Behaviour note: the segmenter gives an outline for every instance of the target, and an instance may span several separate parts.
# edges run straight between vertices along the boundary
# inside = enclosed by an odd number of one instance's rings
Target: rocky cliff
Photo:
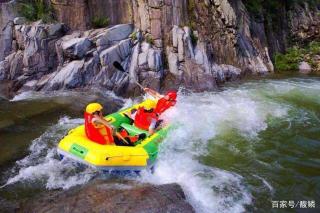
[[[141,92],[134,83],[135,80],[146,86],[159,90],[181,86],[199,91],[214,89],[219,84],[229,80],[234,80],[247,73],[260,74],[274,71],[272,57],[276,52],[283,51],[293,42],[318,39],[320,22],[317,7],[304,3],[289,7],[285,4],[278,8],[279,17],[273,18],[262,12],[258,18],[248,10],[247,1],[225,0],[113,0],[51,0],[46,3],[52,6],[58,23],[45,24],[40,21],[31,23],[19,18],[14,19],[17,15],[16,2],[15,0],[1,4],[0,24],[2,29],[0,45],[2,61],[0,65],[0,80],[12,81],[12,91],[19,92],[27,90],[48,90],[69,89],[96,86],[112,90],[121,95],[137,94]],[[109,17],[109,28],[93,29],[92,20],[97,17]],[[112,65],[113,61],[119,61],[130,72],[130,77],[116,70]]]

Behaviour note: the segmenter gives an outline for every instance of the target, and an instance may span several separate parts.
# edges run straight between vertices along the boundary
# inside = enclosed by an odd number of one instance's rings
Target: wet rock
[[[43,194],[36,199],[31,200],[22,204],[18,212],[33,212],[37,213],[44,212],[48,212],[52,213],[59,212],[85,212],[135,212],[167,212],[181,212],[185,213],[194,212],[193,208],[187,202],[184,194],[180,186],[176,184],[169,184],[156,186],[147,184],[139,185],[132,183],[112,183],[104,181],[97,181],[86,186],[76,187],[67,191],[59,192],[51,192]]]
[[[74,59],[79,59],[83,58],[86,53],[88,52],[92,45],[89,39],[85,38],[75,38],[65,41],[62,42],[62,49],[66,57],[68,57]]]
[[[46,90],[57,90],[61,88],[66,89],[70,89],[82,86],[83,84],[83,79],[82,72],[81,74],[84,65],[84,61],[82,60],[80,61],[76,60],[69,63],[59,71],[56,71],[56,74],[51,76],[53,77],[49,79],[48,78],[48,82],[45,87]]]
[[[305,74],[309,74],[312,70],[311,66],[306,62],[304,61],[300,63],[299,66],[299,72]]]
[[[217,78],[217,82],[219,83],[223,83],[227,81],[233,81],[239,79],[241,75],[241,71],[240,69],[235,67],[231,65],[223,65],[225,64],[220,65],[214,64],[212,68],[216,74]]]
[[[0,80],[14,80],[18,78],[22,73],[23,63],[22,65],[23,56],[23,52],[21,51],[17,51],[19,52],[15,52],[6,57],[5,60],[1,61],[0,64]]]
[[[26,19],[23,17],[16,17],[15,19],[14,17],[13,23],[16,25],[21,25],[26,23]]]
[[[133,30],[133,26],[130,24],[120,24],[105,30],[104,32],[96,36],[96,44],[98,47],[98,51],[101,51],[109,47],[117,42],[119,42],[122,40],[127,39],[132,32]]]
[[[45,73],[50,71],[56,67],[56,58],[55,43],[59,38],[63,36],[65,32],[64,26],[55,24],[49,25],[42,24],[41,22],[36,22],[29,26],[26,26],[20,29],[23,37],[24,55],[23,60],[23,64],[28,73],[32,73],[36,72],[41,75],[45,74]]]
[[[127,40],[123,40],[118,44],[113,46],[105,50],[100,53],[100,60],[102,65],[105,66],[109,66],[115,61],[122,61],[128,57],[131,50],[131,39],[125,39]]]

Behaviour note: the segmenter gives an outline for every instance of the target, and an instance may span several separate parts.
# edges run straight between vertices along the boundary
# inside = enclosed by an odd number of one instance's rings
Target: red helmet
[[[166,96],[168,96],[170,100],[176,100],[177,96],[177,92],[175,91],[168,91],[166,94]]]

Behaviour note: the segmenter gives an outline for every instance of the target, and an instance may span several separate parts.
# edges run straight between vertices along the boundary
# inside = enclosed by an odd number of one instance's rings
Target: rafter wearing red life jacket
[[[177,93],[174,91],[169,91],[165,96],[159,99],[155,108],[154,112],[158,114],[161,114],[168,109],[176,104]]]
[[[139,128],[143,130],[144,130],[148,131],[150,126],[152,122],[154,122],[158,121],[158,114],[153,111],[149,112],[151,111],[146,110],[142,107],[139,107],[136,113],[134,120],[134,125]]]
[[[88,138],[93,141],[99,144],[105,145],[108,144],[114,144],[114,139],[112,133],[112,129],[103,125],[102,125],[98,127],[94,126],[93,121],[92,121],[94,117],[93,115],[86,112],[84,113],[85,123],[85,131]]]

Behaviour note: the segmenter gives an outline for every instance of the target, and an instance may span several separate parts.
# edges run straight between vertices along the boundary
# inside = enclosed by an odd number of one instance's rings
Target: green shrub
[[[310,42],[308,49],[309,49],[309,53],[315,55],[320,55],[320,42],[312,41],[314,42]]]
[[[314,56],[316,55],[320,55],[320,42],[316,42],[314,41],[303,47],[295,47],[288,49],[286,53],[284,54],[277,53],[275,56],[275,67],[277,71],[291,71],[298,70],[298,66],[300,62],[304,61],[308,62],[312,67],[318,66],[317,65],[313,60]]]
[[[133,40],[137,40],[137,32],[135,31],[129,35],[129,39],[130,38]]]
[[[275,56],[275,67],[277,71],[293,71],[298,70],[298,66],[301,61],[303,61],[303,58],[304,50],[301,49],[297,47],[289,48],[286,54],[277,53]]]
[[[42,19],[42,21],[46,23],[51,22],[54,20],[54,14],[53,9],[51,6],[51,5],[46,4],[45,0],[29,0],[22,3],[20,3],[19,6],[19,13],[23,16],[29,21],[34,21]]]
[[[92,27],[95,28],[103,28],[108,26],[109,24],[109,18],[107,17],[94,17],[92,20]]]
[[[147,35],[146,38],[146,42],[152,45],[154,45],[154,40],[152,36],[151,35]]]

